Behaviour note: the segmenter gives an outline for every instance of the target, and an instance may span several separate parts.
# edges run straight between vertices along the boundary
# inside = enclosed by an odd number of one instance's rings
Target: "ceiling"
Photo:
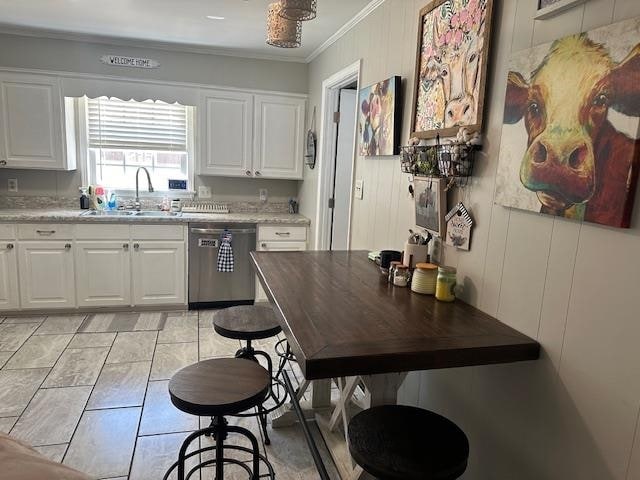
[[[228,54],[303,61],[336,32],[369,4],[372,0],[318,0],[318,15],[316,19],[303,24],[302,47],[297,49],[280,49],[265,44],[267,11],[270,0],[30,0],[0,0],[0,31],[37,33],[45,36],[100,37],[133,40],[183,46],[206,48]],[[225,20],[210,20],[208,16],[224,16]]]

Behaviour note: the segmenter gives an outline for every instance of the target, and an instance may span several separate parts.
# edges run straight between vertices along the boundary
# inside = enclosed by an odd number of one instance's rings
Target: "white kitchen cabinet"
[[[185,247],[184,241],[156,241],[134,240],[132,255],[133,289],[133,300],[135,305],[181,305],[186,303],[186,270]]]
[[[20,289],[21,305],[22,309],[67,308],[76,307],[73,245],[71,241],[59,240],[44,240],[42,241],[21,241],[18,245],[18,267],[20,279]]]
[[[12,240],[0,240],[0,310],[15,310],[19,308],[18,280],[17,265],[17,255],[16,242]]]
[[[131,260],[129,239],[124,240],[104,241],[80,241],[75,244],[75,257],[77,288],[78,307],[107,306],[126,306],[131,304]]]
[[[65,116],[65,101],[62,96],[58,78],[52,76],[2,73],[0,77],[0,163],[2,167],[25,169],[72,170],[76,168],[75,147],[74,135],[67,135],[67,126],[71,127],[74,122],[73,108],[69,108]]]
[[[253,176],[252,157],[253,123],[253,95],[248,93],[217,90],[202,90],[200,98],[200,141],[201,155],[198,174],[211,175],[249,177]]]
[[[254,176],[264,178],[294,179],[298,180],[303,178],[303,170],[304,158],[303,153],[305,110],[306,101],[302,98],[277,95],[255,95],[254,132]]]

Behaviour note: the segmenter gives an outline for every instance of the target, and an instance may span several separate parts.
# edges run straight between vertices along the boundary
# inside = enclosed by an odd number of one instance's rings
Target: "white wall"
[[[306,64],[290,62],[250,59],[228,56],[113,45],[56,39],[0,34],[0,67],[47,70],[125,77],[158,81],[179,82],[301,93],[306,93],[308,86],[308,68]],[[232,178],[196,177],[196,185],[208,185],[213,189],[214,199],[221,201],[259,201],[259,188],[268,188],[271,200],[285,201],[297,194],[297,181]],[[81,181],[80,171],[66,172],[53,172],[3,169],[0,173],[0,195],[11,195],[7,191],[7,178],[17,178],[19,186],[18,196],[29,195],[77,196]],[[106,54],[118,54],[157,59],[161,66],[157,69],[149,70],[111,67],[100,63],[100,57]]]
[[[467,301],[541,342],[543,349],[540,361],[508,365],[412,373],[403,388],[401,400],[440,412],[457,422],[471,438],[471,462],[464,479],[501,480],[640,479],[640,435],[636,435],[640,403],[640,200],[636,204],[632,230],[617,230],[509,209],[492,204],[500,140],[508,57],[511,53],[570,34],[640,15],[640,0],[591,0],[547,21],[533,21],[537,0],[496,0],[493,43],[488,84],[484,150],[477,164],[473,185],[463,195],[475,218],[476,225],[471,252],[445,251],[446,264],[457,266]],[[322,80],[362,57],[364,86],[398,73],[406,80],[403,143],[408,136],[418,11],[428,0],[389,0],[310,65],[310,110],[320,105]],[[354,200],[352,248],[365,249],[400,248],[413,221],[413,206],[406,194],[408,184],[397,158],[358,158],[356,177],[365,179],[364,200]],[[302,212],[313,217],[317,170],[306,169],[301,191]]]

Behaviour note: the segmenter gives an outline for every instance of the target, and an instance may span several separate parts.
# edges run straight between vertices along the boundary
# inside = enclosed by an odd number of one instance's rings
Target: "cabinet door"
[[[0,78],[0,102],[3,157],[7,167],[20,168],[63,170],[76,167],[67,163],[64,146],[64,114],[60,87],[57,78],[35,75],[2,74]]]
[[[168,241],[164,242],[152,241],[134,241],[132,257],[134,305],[173,305],[186,303],[186,277],[185,244],[181,241]]]
[[[252,176],[253,95],[245,93],[210,90],[206,90],[201,93],[200,112],[201,143],[198,174],[228,176]]]
[[[82,307],[97,306],[123,306],[131,304],[131,290],[130,286],[131,278],[129,240],[121,241],[89,241],[77,242],[75,250],[78,305]]]
[[[290,242],[276,241],[259,241],[257,245],[257,251],[306,251],[306,242],[294,241]],[[259,280],[256,277],[256,295],[255,302],[266,302],[268,299]]]
[[[18,244],[18,257],[20,277],[20,295],[22,308],[70,308],[75,307],[75,289],[73,247],[72,242],[58,241],[25,241]]]
[[[255,95],[254,138],[254,173],[255,177],[291,179],[302,179],[304,158],[303,151],[305,112],[306,101],[300,98],[272,95]]]
[[[0,310],[15,310],[19,308],[18,284],[17,265],[15,242],[11,241],[0,241]]]

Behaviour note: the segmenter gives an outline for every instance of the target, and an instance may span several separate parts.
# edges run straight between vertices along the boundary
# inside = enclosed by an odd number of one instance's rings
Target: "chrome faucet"
[[[135,201],[134,205],[136,210],[141,210],[141,205],[139,195],[139,173],[142,169],[146,174],[148,182],[148,190],[150,193],[154,192],[149,171],[144,167],[139,167],[136,172],[136,192]]]

